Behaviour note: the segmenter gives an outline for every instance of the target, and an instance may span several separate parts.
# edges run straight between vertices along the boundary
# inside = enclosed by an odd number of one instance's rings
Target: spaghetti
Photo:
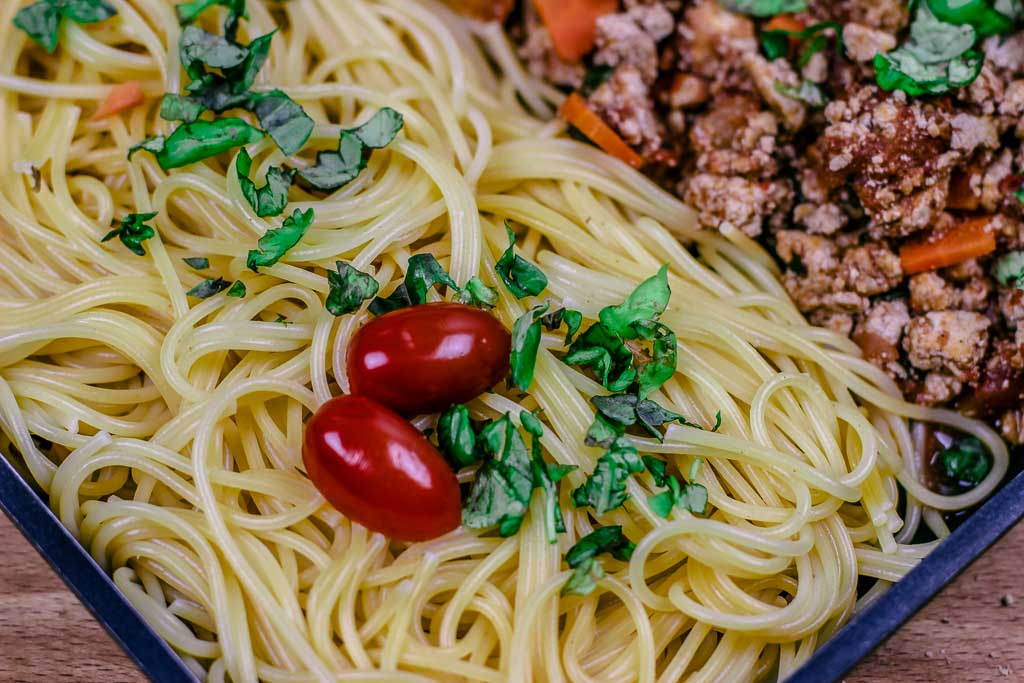
[[[912,568],[935,544],[911,542],[923,522],[941,539],[947,532],[937,511],[970,507],[991,492],[1007,469],[1007,449],[990,428],[952,412],[906,404],[891,381],[841,335],[809,326],[786,296],[769,256],[738,231],[701,232],[691,211],[628,166],[565,136],[563,123],[543,121],[560,97],[523,73],[499,27],[469,22],[426,0],[250,0],[241,32],[251,38],[278,29],[255,89],[287,91],[317,123],[306,149],[287,160],[269,137],[247,146],[257,177],[284,163],[305,167],[346,128],[389,106],[404,114],[405,129],[353,182],[324,198],[293,186],[288,208],[315,211],[313,226],[280,261],[253,274],[245,265],[247,253],[277,221],[256,216],[238,183],[235,151],[166,173],[148,153],[126,158],[130,146],[175,127],[158,117],[159,95],[183,89],[177,46],[181,31],[171,0],[110,0],[118,15],[92,25],[63,22],[58,50],[50,55],[11,26],[21,2],[0,6],[0,121],[9,139],[0,149],[0,429],[21,471],[48,494],[53,508],[154,628],[203,679],[243,681],[715,681],[784,678],[855,612]],[[370,317],[365,309],[337,318],[323,307],[336,259],[373,274],[384,293],[398,285],[413,253],[432,253],[460,284],[476,275],[502,292],[494,314],[508,327],[529,308],[502,289],[494,265],[506,246],[504,219],[523,229],[517,249],[545,270],[549,296],[592,320],[667,262],[673,298],[660,320],[678,335],[678,372],[655,393],[661,404],[707,427],[722,413],[719,431],[674,424],[663,440],[629,436],[640,452],[662,454],[683,473],[693,466],[711,501],[705,518],[678,509],[662,520],[645,502],[655,488],[647,473],[628,480],[629,501],[597,519],[560,492],[568,532],[549,545],[538,498],[516,536],[460,529],[433,541],[406,545],[369,532],[328,507],[303,472],[301,454],[304,419],[323,402],[348,389],[344,360],[349,338]],[[486,393],[468,405],[477,420],[541,408],[545,459],[579,468],[566,478],[578,487],[601,452],[582,444],[602,385],[559,358],[561,338],[545,332],[530,393]],[[991,453],[992,467],[984,481],[966,495],[940,496],[919,484],[920,440],[910,420],[945,424],[978,437]],[[607,574],[589,596],[563,597],[565,549],[597,527],[615,524],[638,546],[629,561],[606,561]],[[143,257],[103,237],[117,217],[156,212]],[[113,116],[91,118],[115,83],[139,81],[144,103]],[[185,293],[209,275],[243,282],[247,296],[191,299]],[[207,257],[210,269],[198,273],[181,259]],[[879,579],[858,599],[859,577]]]

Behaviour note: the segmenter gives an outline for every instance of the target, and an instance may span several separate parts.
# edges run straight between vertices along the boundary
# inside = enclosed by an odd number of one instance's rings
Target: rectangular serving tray
[[[1020,520],[1024,517],[1024,475],[1022,471],[975,512],[911,572],[867,609],[856,616],[814,654],[804,666],[787,679],[787,683],[825,683],[837,681],[859,661],[872,651]],[[0,507],[97,619],[150,679],[158,683],[183,683],[197,680],[181,660],[143,620],[90,555],[61,524],[44,501],[17,473],[6,459],[0,456]]]

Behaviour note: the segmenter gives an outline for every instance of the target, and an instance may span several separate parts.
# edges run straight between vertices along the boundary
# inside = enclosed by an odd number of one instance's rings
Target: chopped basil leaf
[[[625,339],[632,339],[638,336],[633,327],[636,322],[656,319],[666,309],[671,292],[667,279],[667,265],[663,265],[655,275],[641,283],[627,298],[621,305],[603,308],[599,316],[601,322],[609,331]]]
[[[248,17],[246,9],[246,0],[193,0],[176,5],[175,9],[179,23],[183,25],[193,22],[206,10],[216,5],[225,6],[228,10],[225,20],[225,32],[228,38],[233,41],[236,36],[240,19]]]
[[[807,0],[718,0],[719,4],[726,9],[739,13],[759,17],[769,17],[779,14],[800,12],[807,9]]]
[[[788,85],[777,79],[774,83],[774,90],[784,96],[804,102],[813,107],[823,107],[829,102],[820,85],[808,80],[804,79],[799,86]]]
[[[608,447],[618,438],[622,435],[624,430],[621,426],[613,424],[599,413],[595,416],[595,420],[588,429],[584,441],[585,445],[590,446],[597,446]]]
[[[156,217],[157,213],[153,213],[135,214],[137,213],[128,214],[117,223],[116,227],[105,235],[101,241],[105,242],[117,237],[125,247],[137,255],[145,256],[146,252],[141,243],[155,236],[155,230],[144,223]]]
[[[476,434],[467,408],[462,404],[452,406],[440,415],[437,425],[437,432],[439,449],[454,471],[472,465],[477,461],[476,442]]]
[[[545,327],[550,330],[557,330],[564,321],[567,330],[564,344],[567,346],[572,343],[582,324],[583,316],[579,311],[565,308],[560,308],[543,316],[542,321]]]
[[[496,289],[488,286],[478,277],[474,276],[469,280],[456,298],[457,302],[474,306],[484,309],[490,309],[494,307],[498,300],[498,293]]]
[[[633,354],[623,341],[612,333],[599,321],[590,327],[571,344],[563,360],[567,365],[579,365],[592,368],[596,373],[603,386],[612,391],[622,391],[629,387],[636,378],[637,373],[633,366]]]
[[[68,19],[82,24],[99,22],[115,15],[117,11],[103,0],[39,0],[17,11],[12,23],[27,34],[31,39],[50,53],[54,52],[58,43],[60,19]]]
[[[437,285],[443,285],[458,291],[459,289],[457,284],[431,253],[415,254],[409,258],[407,271],[404,279],[404,283],[410,300],[413,305],[423,304],[427,302],[427,293],[429,289]]]
[[[330,290],[325,303],[326,309],[335,316],[341,316],[358,310],[364,301],[371,299],[376,295],[379,289],[379,284],[373,276],[360,271],[350,264],[339,260],[336,264],[336,271],[328,271],[327,276]]]
[[[315,124],[302,108],[283,91],[276,89],[267,93],[254,97],[251,104],[252,110],[259,119],[261,127],[271,137],[286,156],[292,155],[299,151],[310,137]]]
[[[548,304],[543,304],[535,307],[526,312],[514,323],[511,336],[510,373],[510,381],[511,385],[524,392],[528,391],[534,374],[541,335],[541,327],[540,318],[548,308]]]
[[[557,534],[565,532],[565,526],[558,499],[557,482],[575,467],[548,465],[543,459],[540,442],[540,438],[543,434],[543,425],[536,416],[526,411],[520,411],[520,420],[523,426],[531,435],[531,469],[533,477],[533,487],[544,490],[545,500],[545,527],[547,541],[552,544],[557,542]]]
[[[572,500],[575,507],[592,506],[597,514],[603,514],[624,504],[629,498],[626,488],[626,482],[632,474],[643,471],[644,467],[636,449],[625,443],[615,442],[610,449],[598,458],[595,468],[583,484],[572,491]]]
[[[720,410],[716,412],[715,420],[715,424],[711,430],[713,433],[718,432],[722,424],[722,414]]]
[[[991,6],[991,0],[926,0],[928,7],[937,19],[953,25],[970,25],[976,30],[979,36],[985,36],[1006,33],[1012,30],[1014,26],[1014,2],[1004,3],[1005,12],[999,12],[1001,5]]]
[[[280,314],[279,314],[273,322],[285,325],[285,326],[293,324],[292,322],[288,321],[286,317]]]
[[[186,294],[189,296],[199,298],[207,298],[227,289],[231,286],[229,282],[220,277],[205,280],[189,290]]]
[[[236,280],[231,286],[227,292],[228,297],[243,298],[246,294],[246,285],[240,280]]]
[[[204,257],[187,257],[182,260],[191,268],[197,270],[203,270],[209,268],[209,260]]]
[[[605,575],[597,555],[607,553],[621,561],[629,561],[636,546],[626,538],[622,532],[622,527],[617,525],[599,528],[581,539],[571,547],[566,556],[566,563],[575,571],[562,590],[562,594],[589,595],[596,586],[596,581]]]
[[[653,354],[651,360],[645,362],[639,367],[637,379],[638,385],[638,394],[640,398],[645,398],[651,393],[659,388],[675,374],[677,363],[677,339],[675,333],[668,327],[660,323],[644,321],[633,325],[634,329],[640,338],[652,342]]]
[[[363,143],[367,147],[373,149],[382,149],[392,142],[404,125],[404,119],[401,113],[389,107],[382,107],[365,123],[348,131]]]
[[[339,137],[338,151],[318,151],[315,165],[299,172],[300,177],[315,189],[326,192],[333,192],[355,179],[366,166],[372,149],[380,148],[391,142],[403,124],[403,118],[399,113],[387,106],[380,110],[364,124],[356,128],[342,130]]]
[[[214,121],[197,121],[180,125],[163,143],[162,147],[156,149],[158,138],[147,140],[131,149],[129,155],[141,148],[155,153],[158,164],[165,170],[182,167],[216,155],[234,148],[258,141],[263,135],[260,131],[237,118],[225,118]]]
[[[590,402],[597,408],[599,415],[607,419],[610,424],[623,428],[635,425],[640,425],[653,436],[661,440],[662,436],[661,426],[674,421],[687,426],[703,429],[700,425],[687,420],[681,415],[667,409],[651,399],[641,399],[631,394],[619,394],[607,396],[593,396]]]
[[[387,297],[376,297],[371,303],[368,309],[373,315],[377,316],[412,305],[406,285],[402,283]]]
[[[995,263],[993,271],[993,275],[998,282],[1005,286],[1015,286],[1020,289],[1024,289],[1024,250],[1016,250],[1008,252],[1000,257]]]
[[[520,256],[514,254],[515,235],[506,220],[505,226],[510,244],[496,264],[496,270],[511,293],[519,299],[540,294],[547,286],[548,281],[546,276],[539,268]]]
[[[762,31],[759,36],[762,49],[766,57],[772,60],[788,55],[790,39],[795,39],[799,41],[810,40],[802,49],[798,58],[798,66],[805,66],[816,53],[824,49],[827,45],[828,39],[824,34],[824,30],[831,29],[835,32],[836,50],[838,54],[843,55],[842,27],[838,22],[828,21],[812,25],[800,31],[790,31],[782,29],[775,29]]]
[[[977,39],[977,32],[969,25],[957,25],[946,23],[936,18],[924,1],[918,5],[910,30],[909,40],[897,49],[888,53],[874,55],[877,85],[888,91],[901,90],[912,96],[921,95],[940,94],[971,83],[979,74],[984,60],[980,53],[972,49]]]
[[[593,65],[588,68],[584,74],[581,84],[578,90],[581,96],[586,97],[591,94],[607,80],[615,70],[614,66],[606,65]]]
[[[355,179],[367,165],[366,148],[355,136],[342,131],[337,151],[321,151],[317,153],[315,165],[299,171],[299,176],[315,189],[327,192],[331,192],[340,188]]]
[[[705,514],[707,505],[707,490],[703,485],[692,483],[682,483],[678,477],[667,473],[667,462],[651,456],[644,455],[643,460],[644,464],[657,486],[667,488],[667,490],[649,497],[648,502],[655,514],[666,519],[673,507],[678,506],[696,514]]]
[[[514,535],[520,527],[527,511],[533,488],[533,476],[531,460],[522,437],[507,414],[498,420],[488,425],[480,432],[479,440],[488,457],[478,471],[462,508],[462,523],[469,528],[483,529],[497,526],[499,534],[504,537]]]
[[[236,173],[242,193],[259,218],[279,215],[287,205],[289,189],[294,179],[296,171],[275,167],[269,168],[266,174],[266,183],[258,188],[249,177],[253,160],[244,148],[239,151],[236,163]]]
[[[991,461],[981,442],[976,437],[966,437],[941,452],[941,461],[948,476],[963,485],[974,486],[981,482],[991,469]]]
[[[257,273],[259,267],[268,267],[274,265],[284,254],[298,243],[311,225],[314,218],[314,212],[312,208],[304,212],[296,209],[291,216],[285,219],[280,227],[268,230],[258,241],[258,248],[248,252],[246,266]]]
[[[196,121],[206,108],[202,103],[194,99],[180,95],[171,93],[167,93],[163,97],[161,104],[160,115],[162,119],[169,121],[182,121],[189,123]]]
[[[205,67],[225,70],[241,65],[250,53],[246,48],[218,35],[210,33],[194,25],[189,25],[182,32],[179,38],[178,48],[182,66],[192,80],[201,80],[206,73]]]
[[[141,150],[148,151],[155,155],[161,152],[164,148],[166,141],[163,136],[156,136],[145,139],[139,143],[130,147],[128,153],[127,158],[130,160],[135,153]]]

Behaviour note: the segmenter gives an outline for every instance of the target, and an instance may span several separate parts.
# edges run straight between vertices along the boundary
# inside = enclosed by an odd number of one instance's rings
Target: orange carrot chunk
[[[935,240],[904,245],[900,250],[900,259],[904,273],[913,274],[955,265],[964,261],[991,253],[996,249],[996,241],[994,235],[988,229],[989,217],[981,217],[968,220]]]
[[[593,48],[596,32],[596,22],[600,16],[616,12],[619,4],[617,0],[533,0],[540,16],[550,35],[555,53],[565,62],[577,62]]]
[[[144,94],[140,84],[134,80],[112,86],[108,96],[92,118],[96,120],[103,119],[120,113],[144,102]]]
[[[559,110],[559,114],[563,120],[576,127],[580,132],[604,151],[636,169],[643,165],[643,158],[638,154],[624,141],[595,113],[588,107],[586,101],[576,93],[572,93],[563,103]]]
[[[803,31],[806,27],[802,21],[797,18],[792,14],[778,14],[773,17],[764,25],[763,30],[765,31],[782,30],[797,33]]]

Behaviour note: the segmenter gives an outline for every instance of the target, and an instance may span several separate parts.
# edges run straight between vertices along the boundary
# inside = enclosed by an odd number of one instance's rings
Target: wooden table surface
[[[848,683],[886,682],[925,683],[1024,682],[1024,523],[1008,535],[847,678]],[[0,564],[0,682],[22,683],[72,681],[79,683],[129,683],[144,680],[141,674],[1,513],[0,544],[4,556]]]

